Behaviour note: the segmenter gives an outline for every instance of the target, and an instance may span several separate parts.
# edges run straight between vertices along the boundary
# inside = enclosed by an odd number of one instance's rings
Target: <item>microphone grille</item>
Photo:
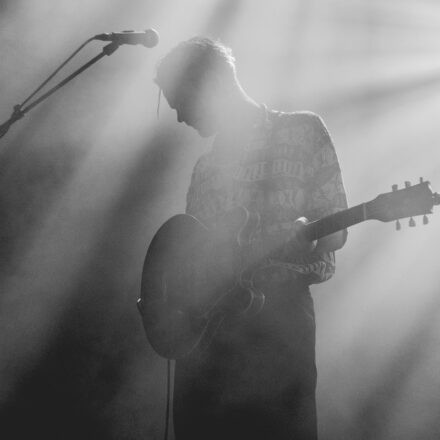
[[[145,35],[144,45],[149,48],[155,47],[158,44],[159,40],[159,36],[158,32],[154,29],[150,28],[152,29],[147,29],[144,31]]]

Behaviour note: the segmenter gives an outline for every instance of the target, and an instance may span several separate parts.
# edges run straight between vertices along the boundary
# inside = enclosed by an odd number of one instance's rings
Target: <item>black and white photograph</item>
[[[440,257],[440,121],[440,3],[431,0],[0,0],[0,439],[15,440],[439,440],[440,433]]]

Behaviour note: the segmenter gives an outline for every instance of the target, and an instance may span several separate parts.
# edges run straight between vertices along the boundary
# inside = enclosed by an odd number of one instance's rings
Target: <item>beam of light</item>
[[[170,215],[182,210],[191,167],[204,145],[193,133],[175,125],[174,115],[164,103],[159,123],[155,118],[156,89],[151,84],[155,61],[179,41],[210,30],[232,47],[238,60],[238,72],[245,88],[255,99],[286,110],[309,109],[321,112],[335,141],[352,205],[388,190],[391,184],[426,176],[438,192],[440,185],[438,138],[439,89],[440,9],[434,1],[280,1],[276,3],[203,1],[128,2],[95,0],[71,3],[46,0],[35,3],[17,0],[1,10],[0,29],[4,61],[1,66],[2,119],[6,119],[13,104],[43,78],[77,44],[95,33],[130,28],[156,27],[162,36],[160,46],[151,53],[139,48],[123,48],[82,77],[44,107],[8,133],[7,141],[18,149],[8,149],[8,165],[1,177],[5,187],[20,184],[42,193],[47,189],[25,178],[26,171],[40,166],[34,158],[50,158],[55,145],[67,153],[52,155],[65,165],[69,156],[72,169],[53,181],[49,201],[40,208],[36,194],[32,210],[25,216],[29,231],[14,257],[14,270],[2,285],[1,394],[3,401],[11,395],[15,382],[43,356],[76,295],[78,283],[94,269],[100,256],[114,285],[109,296],[116,297],[139,271],[144,247],[159,224]],[[427,438],[437,430],[438,389],[438,304],[435,277],[439,267],[435,243],[440,240],[438,207],[429,226],[392,235],[392,225],[364,224],[352,229],[347,247],[339,253],[336,279],[315,288],[318,326],[319,413],[322,439],[346,438],[385,439],[397,432],[400,439]],[[140,407],[155,414],[152,421],[138,422],[155,434],[160,423],[151,403],[161,396],[154,379],[160,376],[161,366],[148,351],[140,358],[132,353],[123,375],[124,382],[107,408],[117,429],[124,430],[117,413],[129,414],[134,406],[129,393],[139,385],[144,397],[152,388],[154,397]],[[386,421],[373,409],[377,403],[387,414]],[[144,336],[136,333],[135,346],[140,348]],[[127,303],[135,299],[134,293],[125,292]],[[42,39],[50,23],[51,37]],[[96,49],[96,45],[84,54],[85,59]],[[368,415],[369,428],[360,422]],[[133,323],[132,331],[143,331]]]
[[[12,330],[11,338],[2,340],[2,366],[6,369],[2,379],[2,398],[6,399],[20,372],[30,367],[50,338],[52,330],[60,318],[63,310],[69,303],[66,296],[84,264],[94,254],[89,254],[99,238],[100,222],[99,215],[105,214],[105,205],[112,202],[112,187],[105,191],[105,177],[98,167],[103,164],[100,158],[105,157],[116,165],[115,157],[105,155],[108,145],[114,145],[115,137],[111,135],[118,130],[119,140],[125,134],[125,143],[135,139],[135,134],[126,132],[130,118],[129,113],[124,111],[124,105],[134,111],[139,110],[132,103],[141,103],[132,96],[130,102],[120,100],[117,105],[107,105],[105,112],[99,111],[96,103],[104,104],[102,100],[95,100],[94,119],[78,121],[75,117],[85,110],[77,108],[78,114],[67,111],[67,117],[57,119],[64,128],[55,131],[65,146],[66,136],[70,137],[71,144],[84,149],[78,142],[84,141],[93,146],[93,150],[82,158],[82,163],[76,165],[76,174],[52,203],[52,207],[39,222],[33,225],[35,229],[29,238],[27,245],[16,258],[19,263],[15,273],[9,275],[2,286],[2,313],[4,317],[3,325]],[[77,92],[65,89],[63,98],[51,102],[52,114],[63,109],[61,102]],[[46,142],[61,143],[53,131],[42,135]],[[82,87],[91,91],[94,84],[82,77]],[[37,10],[27,10],[34,18],[45,11],[44,7]],[[85,121],[89,132],[87,138],[82,135],[84,128],[80,123]],[[91,187],[104,189],[102,194],[89,192]],[[105,4],[96,2],[93,6],[98,10]],[[118,185],[117,175],[113,174],[112,184]],[[119,156],[119,171],[125,170]],[[111,86],[107,84],[99,88],[101,92]],[[50,122],[56,126],[56,115]],[[119,87],[119,94],[123,95],[123,88]],[[46,271],[51,266],[51,277]],[[15,315],[8,315],[12,308]],[[145,98],[152,100],[152,94]],[[115,99],[115,94],[107,97]],[[146,72],[141,69],[138,75]],[[150,57],[148,67],[152,66]],[[126,115],[125,119],[119,116]]]
[[[153,58],[146,59],[141,68],[128,55],[120,54],[119,60],[106,60],[107,64],[114,67],[123,60],[131,62],[132,73],[120,66],[119,70],[125,77],[123,82],[119,78],[112,81],[109,74],[90,72],[88,78],[81,78],[82,86],[86,92],[64,90],[64,98],[52,101],[49,107],[53,113],[61,110],[66,96],[80,98],[83,105],[89,104],[92,96],[98,104],[88,108],[87,115],[94,115],[92,120],[85,118],[78,122],[76,113],[72,121],[57,117],[64,129],[59,130],[59,136],[68,134],[71,145],[77,145],[80,139],[93,147],[82,156],[70,181],[57,195],[49,210],[28,239],[27,245],[15,259],[21,260],[15,273],[7,277],[1,289],[5,294],[2,298],[4,325],[12,334],[10,339],[2,341],[2,399],[7,401],[17,379],[35,363],[56,334],[52,331],[58,324],[70,302],[69,295],[74,293],[77,279],[86,274],[88,265],[92,264],[97,247],[107,232],[107,225],[116,221],[110,215],[133,185],[138,184],[130,175],[136,169],[155,135],[153,129],[156,88],[152,85]],[[163,188],[152,187],[159,193],[151,199],[170,190],[170,185],[180,179],[178,175]],[[96,88],[106,99],[97,98],[98,94],[93,88],[100,74],[102,83]],[[179,32],[185,32],[184,26],[179,26],[180,12],[173,16]],[[77,136],[81,130],[81,122],[87,126],[87,136]],[[49,142],[58,142],[52,131],[51,136],[40,135]],[[168,11],[163,18],[168,26],[173,21]],[[140,240],[134,234],[124,238],[135,241]],[[157,169],[149,168],[154,180]],[[136,219],[138,233],[142,219]],[[176,211],[172,204],[165,211]],[[73,123],[74,127],[67,128],[66,122]],[[142,189],[145,198],[148,187]],[[47,272],[47,267],[51,267],[51,277]],[[15,314],[6,316],[12,308]],[[174,44],[182,37],[175,37]],[[174,166],[174,172],[182,172]],[[85,145],[78,145],[83,151]],[[161,172],[167,173],[165,166]]]

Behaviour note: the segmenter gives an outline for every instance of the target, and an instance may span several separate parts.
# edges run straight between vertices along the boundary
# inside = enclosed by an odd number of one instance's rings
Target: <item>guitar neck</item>
[[[307,224],[304,229],[303,234],[306,239],[310,241],[317,240],[333,233],[347,228],[351,226],[362,222],[368,220],[367,211],[367,204],[364,203],[359,205],[343,210]]]

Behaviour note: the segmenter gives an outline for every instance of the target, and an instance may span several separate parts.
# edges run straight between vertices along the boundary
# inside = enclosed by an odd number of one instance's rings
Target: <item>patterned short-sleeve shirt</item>
[[[214,225],[225,212],[237,206],[243,206],[260,215],[261,220],[256,240],[265,238],[280,243],[280,251],[263,263],[279,278],[291,277],[297,278],[299,274],[310,284],[325,281],[333,275],[335,268],[334,253],[314,253],[303,255],[293,255],[287,239],[292,236],[293,223],[298,217],[305,216],[311,221],[346,208],[347,203],[337,156],[329,134],[320,117],[310,112],[299,112],[287,113],[264,110],[265,116],[261,124],[254,128],[247,143],[238,146],[233,156],[222,154],[222,146],[216,141],[212,150],[200,158],[194,168],[187,196],[187,213],[194,216],[207,225]]]

